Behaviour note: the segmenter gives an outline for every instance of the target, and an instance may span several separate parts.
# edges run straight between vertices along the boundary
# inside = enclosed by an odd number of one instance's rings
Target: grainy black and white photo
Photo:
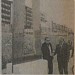
[[[40,74],[49,74],[53,75],[55,74],[59,75],[64,74],[62,75],[68,74],[66,75],[70,74],[74,75],[74,0],[1,0],[1,20],[2,38],[2,57],[1,55],[2,61],[2,74]]]

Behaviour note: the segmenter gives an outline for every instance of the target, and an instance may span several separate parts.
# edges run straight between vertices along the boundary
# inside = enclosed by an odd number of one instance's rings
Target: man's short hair
[[[59,41],[60,40],[63,40],[64,42],[64,37],[60,37]]]
[[[45,37],[45,41],[46,40],[50,37]]]

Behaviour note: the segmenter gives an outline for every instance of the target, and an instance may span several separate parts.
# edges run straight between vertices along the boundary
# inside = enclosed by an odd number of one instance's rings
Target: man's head
[[[65,43],[64,42],[64,38],[62,36],[59,40],[59,44]]]
[[[45,37],[45,41],[48,45],[50,41],[49,37]]]
[[[71,45],[72,45],[72,41],[70,40],[68,40],[68,44]]]

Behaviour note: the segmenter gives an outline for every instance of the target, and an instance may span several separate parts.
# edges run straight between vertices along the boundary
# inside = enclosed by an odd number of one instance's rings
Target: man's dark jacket
[[[65,42],[62,46],[62,47],[58,44],[56,47],[55,55],[56,53],[57,55],[57,60],[60,61],[58,60],[63,60],[65,62],[69,60],[69,56],[70,52],[68,48],[68,44],[66,43]]]
[[[51,48],[51,53],[53,51],[52,48],[52,46],[50,42],[47,46],[47,44],[44,42],[42,45],[41,49],[43,54],[43,59],[49,60],[51,56],[52,57],[51,55],[50,57],[50,51],[48,46],[49,44]]]

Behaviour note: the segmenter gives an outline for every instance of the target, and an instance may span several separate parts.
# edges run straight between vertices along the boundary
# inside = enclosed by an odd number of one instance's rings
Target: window
[[[25,29],[31,29],[32,27],[32,20],[33,22],[32,17],[32,9],[28,7],[24,7],[26,8],[26,24]]]

